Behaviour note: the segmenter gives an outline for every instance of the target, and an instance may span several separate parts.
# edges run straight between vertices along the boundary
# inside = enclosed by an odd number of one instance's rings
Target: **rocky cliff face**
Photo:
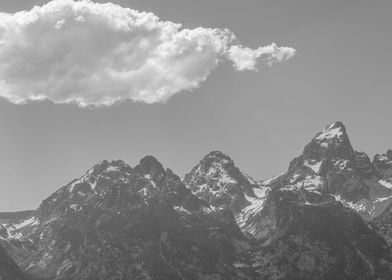
[[[243,231],[252,235],[254,230],[253,226],[249,226],[245,223],[259,212],[263,207],[267,195],[270,189],[257,182],[253,179],[244,173],[236,166],[231,158],[219,151],[214,151],[205,156],[185,177],[184,182],[194,195],[216,207],[219,209],[226,209],[232,211],[236,219],[237,223],[243,230]]]
[[[185,177],[184,182],[193,193],[203,200],[208,202],[215,207],[229,209],[236,213],[240,212],[242,208],[250,204],[249,203],[245,196],[256,198],[254,190],[259,188],[258,184],[251,178],[239,170],[235,165],[231,158],[219,151],[214,151],[205,156],[198,165],[193,168]]]
[[[371,222],[371,224],[386,240],[391,247],[392,245],[392,199],[390,198],[382,201],[386,205],[384,211]],[[390,189],[392,189],[392,150],[388,150],[386,154],[382,154],[374,156],[373,164],[376,173],[380,178],[379,182]]]
[[[3,280],[27,280],[27,279],[22,271],[10,256],[4,247],[7,246],[9,249],[11,246],[9,240],[8,241],[9,235],[7,229],[3,224],[0,224],[0,279]],[[1,223],[8,222],[14,218],[21,219],[25,218],[26,213],[28,215],[32,212],[18,212],[16,213],[3,213],[0,215]]]
[[[20,268],[17,265],[11,258],[8,254],[6,250],[0,245],[0,279],[5,280],[27,280]],[[2,238],[4,238],[4,228],[0,226],[0,243]]]
[[[383,236],[391,248],[392,248],[392,204],[390,204],[385,210],[382,214],[375,218],[370,224],[372,228],[373,228]]]
[[[375,174],[381,179],[388,183],[392,183],[392,150],[388,150],[385,154],[376,154],[373,160],[373,165],[375,170]]]
[[[357,165],[357,159],[367,158],[366,156],[355,152],[351,145],[344,126],[341,122],[336,122],[326,127],[314,137],[308,145],[306,145],[302,154],[291,162],[284,183],[284,188],[301,192],[307,193],[310,200],[313,194],[318,195],[327,194],[336,196],[346,201],[355,202],[369,198],[369,188],[363,180],[362,173]],[[363,161],[359,160],[361,164],[361,170],[363,170]]]

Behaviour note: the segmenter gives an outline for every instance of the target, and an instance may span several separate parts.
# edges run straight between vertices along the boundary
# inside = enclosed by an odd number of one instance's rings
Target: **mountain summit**
[[[372,163],[366,153],[355,151],[350,142],[345,126],[340,122],[334,122],[317,133],[305,147],[302,154],[291,161],[287,172],[278,179],[274,181],[273,185],[281,189],[296,193],[304,203],[308,203],[314,205],[318,205],[333,200],[341,202],[344,206],[354,210],[367,220],[380,214],[389,204],[392,200],[392,186],[389,185],[388,180],[392,164],[388,165],[388,155],[376,155]]]
[[[213,151],[208,154],[187,174],[185,176],[184,182],[193,194],[206,201],[216,207],[226,208],[231,210],[235,213],[240,212],[243,207],[249,204],[249,203],[246,197],[256,198],[255,190],[259,189],[257,182],[247,175],[239,170],[235,165],[233,161],[230,157],[219,151]]]
[[[356,202],[360,200],[369,198],[368,193],[368,186],[363,182],[361,174],[358,169],[356,159],[356,154],[351,144],[344,125],[340,122],[336,122],[329,125],[319,132],[305,147],[303,153],[291,162],[287,173],[286,182],[284,188],[292,190],[301,190],[309,193],[318,194],[329,194],[338,196],[347,201]]]

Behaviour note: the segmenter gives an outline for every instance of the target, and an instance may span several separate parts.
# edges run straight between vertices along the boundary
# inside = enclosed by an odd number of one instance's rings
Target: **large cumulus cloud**
[[[162,102],[179,92],[188,91],[198,87],[218,65],[222,60],[230,60],[237,71],[256,70],[258,61],[269,65],[291,58],[295,52],[293,48],[279,47],[275,44],[258,48],[254,50],[237,44],[235,35],[227,29],[205,28],[186,29],[179,24],[161,20],[152,13],[141,12],[109,3],[100,4],[89,1],[55,0],[43,6],[38,6],[29,11],[24,11],[13,14],[0,13],[0,95],[14,103],[23,103],[29,100],[48,99],[56,103],[65,103],[74,102],[81,106],[93,105],[97,106],[108,105],[127,99],[149,103]]]

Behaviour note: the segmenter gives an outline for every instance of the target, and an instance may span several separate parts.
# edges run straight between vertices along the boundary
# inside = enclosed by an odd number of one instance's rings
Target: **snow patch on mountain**
[[[384,186],[390,189],[392,189],[392,183],[385,180],[380,180],[377,182]]]
[[[273,177],[269,179],[263,180],[262,179],[261,184],[265,186],[269,185],[275,181],[280,177],[286,174],[285,172],[282,173]]]
[[[245,194],[245,196],[246,200],[251,204],[242,210],[243,213],[253,212],[255,213],[261,211],[264,205],[265,199],[265,197],[259,198],[254,198],[249,196]]]
[[[342,130],[341,126],[337,125],[337,123],[333,123],[328,127],[322,130],[315,138],[315,140],[321,141],[328,140],[334,138],[341,140],[344,134]]]
[[[308,167],[313,170],[313,172],[317,174],[319,173],[322,162],[323,161],[318,161],[320,162],[313,160],[306,160],[305,162],[304,160],[304,165]]]
[[[307,175],[303,180],[295,181],[300,177],[298,174],[294,174],[294,176],[289,182],[293,184],[288,184],[281,188],[281,190],[291,191],[295,191],[297,192],[303,190],[304,190],[318,194],[321,194],[321,191],[325,183],[322,177],[317,175],[318,176]]]
[[[73,192],[75,186],[82,183],[86,182],[90,184],[91,187],[90,180],[90,178],[94,170],[95,169],[91,168],[80,178],[71,183],[68,188],[69,192]]]
[[[119,172],[120,170],[121,169],[117,166],[110,166],[106,168],[105,172]]]
[[[262,187],[258,188],[253,188],[253,191],[258,198],[264,198],[266,196],[267,192],[271,190],[271,188],[267,187]]]
[[[208,214],[221,210],[223,210],[223,209],[219,207],[215,207],[211,205],[207,206],[209,207],[206,206],[202,207],[202,212]]]
[[[34,216],[32,217],[27,219],[11,225],[11,229],[13,230],[17,230],[29,225],[37,225],[39,224],[39,220],[35,217]]]
[[[238,214],[234,216],[238,225],[243,231],[248,233],[253,236],[257,237],[258,233],[258,227],[257,223],[250,223],[251,219],[260,213],[264,207],[268,195],[272,188],[266,187],[259,188],[253,188],[254,194],[255,192],[256,197],[252,197],[245,195],[246,200],[251,204],[242,209],[242,211]]]
[[[368,209],[367,208],[365,204],[360,202],[358,203],[354,203],[350,201],[348,201],[340,197],[342,196],[339,195],[332,195],[335,199],[337,201],[342,203],[346,208],[350,208],[354,210],[355,211],[360,212],[364,212]]]
[[[182,206],[176,206],[172,208],[174,208],[174,210],[175,210],[182,213],[189,214],[190,216],[191,212],[186,209]]]
[[[386,163],[391,163],[392,161],[390,161],[388,157],[386,156],[388,155],[383,154],[381,155],[377,155],[377,159],[380,161],[382,161]]]
[[[2,225],[6,228],[8,235],[8,237],[11,239],[18,239],[22,237],[22,234],[19,232],[18,231],[26,227],[36,226],[40,224],[40,221],[34,216],[24,220],[9,224],[4,224]]]
[[[334,163],[335,166],[342,170],[345,170],[347,168],[349,161],[345,159],[338,159],[340,160],[335,160]]]

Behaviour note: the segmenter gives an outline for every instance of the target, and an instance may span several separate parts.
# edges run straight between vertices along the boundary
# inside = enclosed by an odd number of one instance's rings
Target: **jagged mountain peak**
[[[233,213],[238,214],[246,207],[257,208],[262,204],[261,198],[264,198],[265,193],[265,189],[249,176],[242,172],[234,163],[230,157],[219,151],[213,151],[206,155],[189,173],[185,175],[184,182],[194,195],[216,207],[232,210]]]
[[[371,161],[369,157],[365,152],[361,151],[355,151],[354,157],[355,159],[355,164],[357,169],[361,174],[363,177],[370,178],[373,176],[374,172],[374,168]]]
[[[301,155],[292,160],[290,163],[288,172],[294,172],[301,169],[305,169],[309,173],[318,175],[324,170],[327,165],[325,161],[334,159],[334,164],[344,167],[347,165],[347,160],[354,161],[354,150],[351,145],[346,129],[342,122],[338,121],[328,125],[315,135],[305,147]]]
[[[50,220],[65,216],[71,213],[80,211],[93,197],[107,197],[118,191],[118,189],[128,185],[133,181],[135,176],[132,168],[122,160],[112,160],[114,161],[103,160],[89,169],[80,177],[71,181],[70,183],[59,189],[44,200],[34,214],[40,220]]]
[[[211,172],[220,173],[226,173],[236,168],[234,162],[229,156],[224,153],[220,151],[215,150],[207,154],[199,163],[194,169],[195,169],[199,168],[202,172],[206,173]]]
[[[232,159],[227,155],[220,151],[212,151],[205,156],[191,171],[191,172],[185,175],[184,181],[189,184],[195,180],[199,183],[204,183],[207,181],[221,180],[225,183],[240,184],[246,185],[247,184],[256,184],[256,182],[250,177],[244,173],[237,167]]]
[[[207,154],[204,158],[206,161],[206,159],[210,159],[223,160],[232,161],[232,159],[227,155],[221,151],[217,150],[214,150]]]
[[[337,163],[343,165],[347,164],[346,160],[354,161],[355,156],[355,152],[351,144],[344,125],[342,122],[338,121],[328,125],[315,135],[307,145],[305,146],[302,154],[291,162],[288,170],[291,171],[305,167],[311,170],[318,175],[322,170],[322,166],[325,161],[335,158]]]
[[[110,161],[106,160],[103,160],[94,166],[86,172],[86,174],[97,175],[102,173],[113,172],[118,171],[116,172],[122,171],[132,172],[132,168],[122,160],[114,160]]]
[[[158,182],[163,179],[166,173],[164,168],[160,162],[154,157],[150,155],[148,155],[141,159],[139,163],[134,169],[135,172],[147,178],[151,179],[156,182]]]
[[[327,140],[332,138],[336,138],[339,140],[343,140],[344,137],[347,136],[346,128],[342,122],[338,121],[337,121],[328,125],[319,132],[314,138],[315,139],[321,141]]]
[[[124,166],[129,166],[122,160],[111,160],[111,161],[104,159],[106,160],[103,160],[94,165],[91,169],[98,170],[96,171],[101,170],[110,166],[119,166],[117,167]]]
[[[310,158],[315,157],[319,159],[321,157],[325,157],[334,152],[340,153],[344,150],[346,150],[343,152],[353,155],[354,151],[352,147],[345,127],[343,123],[339,121],[333,123],[328,125],[315,135],[315,136],[311,141],[304,149],[303,155]]]
[[[392,149],[388,149],[386,153],[384,154],[376,154],[374,157],[373,161],[377,161],[386,163],[386,164],[390,162],[391,160],[392,162]]]
[[[143,205],[148,204],[154,200],[170,200],[170,203],[179,204],[183,203],[187,208],[190,200],[193,208],[198,208],[201,204],[189,195],[190,191],[185,187],[180,178],[170,169],[165,169],[157,159],[152,156],[146,156],[140,160],[139,164],[133,168],[121,160],[109,161],[105,160],[100,162],[87,171],[83,176],[70,182],[70,183],[56,191],[42,202],[36,213],[40,220],[48,220],[69,215],[69,213],[77,212],[94,202],[100,201],[94,208],[106,208],[121,212]]]
[[[100,181],[113,181],[117,182],[121,181],[125,181],[125,177],[128,177],[132,172],[132,168],[122,160],[114,160],[112,161],[104,160],[94,165],[92,168],[91,168],[81,177],[72,181],[72,182],[67,185],[68,192],[85,192],[94,191],[99,184]]]
[[[343,130],[344,133],[346,129],[346,128],[342,121],[335,121],[331,123],[330,123],[323,128],[322,131],[322,132],[334,130],[338,131],[339,130]]]
[[[156,168],[163,168],[162,164],[160,163],[158,159],[151,155],[148,155],[144,157],[139,161],[139,166],[145,167]]]
[[[345,128],[342,122],[335,122],[322,129],[305,147],[302,154],[291,161],[285,180],[282,184],[286,190],[301,191],[306,191],[318,195],[330,194],[333,195],[340,195],[343,199],[356,202],[362,199],[369,199],[369,193],[368,187],[364,181],[365,177],[370,179],[373,170],[368,157],[365,153],[355,152],[351,144]]]
[[[392,150],[390,149],[384,154],[377,154],[375,155],[372,163],[374,167],[376,175],[376,176],[385,181],[389,183],[391,183],[391,189],[392,187]]]

